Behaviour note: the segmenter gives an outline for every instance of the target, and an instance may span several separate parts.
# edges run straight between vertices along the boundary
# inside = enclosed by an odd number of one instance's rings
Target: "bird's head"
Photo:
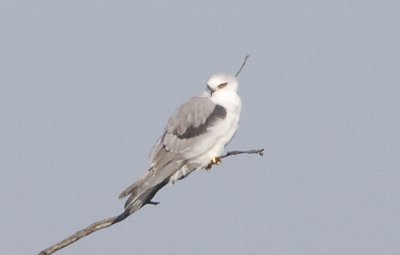
[[[215,93],[228,92],[228,91],[233,92],[237,92],[238,82],[237,78],[233,75],[223,74],[214,74],[208,79],[207,84],[207,88],[211,96]]]

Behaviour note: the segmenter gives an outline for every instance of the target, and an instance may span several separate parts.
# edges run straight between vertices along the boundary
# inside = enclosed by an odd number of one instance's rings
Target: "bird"
[[[242,106],[241,99],[238,93],[238,75],[242,69],[248,57],[248,55],[236,75],[218,73],[211,76],[206,83],[206,90],[202,93],[189,99],[178,107],[168,120],[163,132],[150,152],[150,167],[141,178],[121,192],[119,199],[128,197],[125,203],[124,212],[115,219],[114,223],[119,222],[148,204],[156,205],[160,203],[152,200],[156,193],[166,185],[184,179],[194,171],[198,169],[210,170],[213,165],[222,163],[220,156],[223,152],[225,147],[233,138],[238,128]]]

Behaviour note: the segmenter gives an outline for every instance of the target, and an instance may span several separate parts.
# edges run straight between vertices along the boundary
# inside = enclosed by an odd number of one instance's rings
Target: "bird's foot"
[[[212,165],[213,164],[219,165],[222,164],[222,161],[220,157],[218,156],[214,157],[211,161]]]
[[[210,162],[207,166],[206,169],[209,170],[210,170],[213,165],[218,165],[222,164],[222,161],[220,157],[218,156],[216,156],[212,158]]]

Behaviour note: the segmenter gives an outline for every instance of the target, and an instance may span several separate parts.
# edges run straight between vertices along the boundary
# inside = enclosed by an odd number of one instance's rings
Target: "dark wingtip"
[[[112,224],[114,224],[120,222],[125,219],[132,214],[130,212],[129,210],[125,210],[124,212],[119,215],[113,220]]]
[[[133,196],[131,196],[125,201],[124,208],[127,209],[129,205],[130,205],[133,200]]]

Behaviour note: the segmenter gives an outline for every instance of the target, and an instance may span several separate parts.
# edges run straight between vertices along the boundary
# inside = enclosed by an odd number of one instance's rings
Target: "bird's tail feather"
[[[139,192],[137,190],[140,188],[138,187],[143,187],[144,184],[149,177],[150,173],[152,169],[150,168],[146,173],[146,174],[137,180],[123,191],[124,192],[121,192],[118,198],[121,199],[129,195],[131,195]]]
[[[171,161],[161,168],[157,168],[153,167],[149,169],[144,176],[139,179],[134,183],[124,190],[119,196],[119,198],[123,198],[129,195],[129,197],[125,203],[125,211],[127,214],[121,214],[122,219],[124,219],[138,210],[142,207],[147,204],[157,204],[156,202],[150,201],[160,189],[170,182],[168,181],[172,175],[186,163],[183,162]]]

